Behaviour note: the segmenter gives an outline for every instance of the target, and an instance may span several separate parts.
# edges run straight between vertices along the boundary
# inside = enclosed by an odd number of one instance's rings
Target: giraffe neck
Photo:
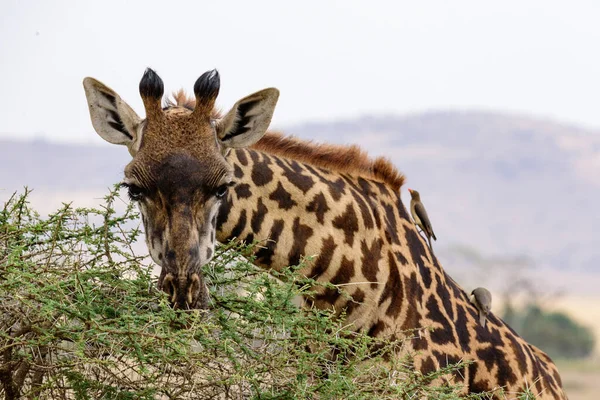
[[[396,324],[396,320],[403,312],[410,317],[408,309],[416,307],[412,302],[416,297],[403,296],[402,275],[419,272],[408,264],[412,251],[422,252],[421,257],[429,257],[402,205],[399,193],[381,182],[328,170],[254,150],[238,150],[228,155],[228,161],[233,165],[236,184],[219,211],[217,227],[217,241],[226,242],[234,238],[248,242],[263,240],[261,248],[256,253],[256,263],[264,267],[278,270],[287,266],[298,264],[303,256],[316,256],[300,271],[306,276],[338,285],[354,299],[350,300],[336,289],[321,289],[313,300],[318,307],[340,310],[345,308],[349,319],[360,329],[366,329],[375,335]],[[405,238],[398,235],[402,224],[413,232],[409,240],[417,250],[407,248]],[[410,323],[405,324],[407,329],[417,328],[418,320],[413,317]],[[389,321],[378,323],[383,313]]]

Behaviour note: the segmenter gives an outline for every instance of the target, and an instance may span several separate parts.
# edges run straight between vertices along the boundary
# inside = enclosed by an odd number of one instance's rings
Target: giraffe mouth
[[[202,276],[198,273],[193,273],[178,279],[172,273],[166,273],[162,279],[159,277],[158,288],[167,294],[171,306],[176,310],[207,310],[209,307],[209,293]]]

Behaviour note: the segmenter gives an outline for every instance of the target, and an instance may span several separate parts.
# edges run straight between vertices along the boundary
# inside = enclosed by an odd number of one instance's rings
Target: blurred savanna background
[[[436,232],[435,251],[445,269],[467,291],[483,285],[494,293],[493,312],[501,316],[520,334],[556,359],[571,399],[593,399],[600,390],[600,240],[597,228],[600,224],[600,54],[596,49],[600,40],[600,4],[595,2],[505,1],[493,4],[479,1],[371,2],[184,1],[173,3],[153,1],[1,1],[0,10],[0,202],[26,186],[32,189],[31,205],[42,214],[51,212],[67,201],[79,206],[94,206],[121,177],[129,156],[126,149],[106,144],[92,129],[81,81],[92,75],[117,91],[140,115],[144,115],[137,84],[146,66],[154,68],[164,80],[168,92],[182,88],[190,94],[196,78],[207,69],[218,68],[222,84],[218,104],[226,111],[237,99],[265,87],[275,86],[282,92],[271,127],[305,139],[359,145],[373,155],[388,156],[407,177],[402,196],[408,205],[408,187],[419,190]]]

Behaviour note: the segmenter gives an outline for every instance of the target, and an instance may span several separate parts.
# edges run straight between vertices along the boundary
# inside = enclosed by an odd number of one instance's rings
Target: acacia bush
[[[123,212],[115,212],[115,203],[121,201],[116,187],[97,209],[75,209],[67,204],[47,217],[41,217],[27,205],[27,193],[11,196],[0,211],[0,395],[7,399],[91,399],[336,398],[428,398],[455,399],[457,388],[450,386],[433,387],[427,384],[439,376],[464,368],[464,363],[425,375],[413,370],[410,358],[388,357],[402,346],[402,342],[384,342],[353,331],[331,312],[309,308],[299,309],[293,301],[299,295],[310,296],[318,287],[318,283],[297,274],[298,267],[291,267],[277,274],[268,274],[239,255],[251,253],[248,246],[223,245],[214,260],[203,269],[211,290],[211,309],[207,311],[175,311],[169,306],[165,295],[156,289],[156,279],[145,256],[135,254],[132,245],[140,234],[137,212],[128,204]]]

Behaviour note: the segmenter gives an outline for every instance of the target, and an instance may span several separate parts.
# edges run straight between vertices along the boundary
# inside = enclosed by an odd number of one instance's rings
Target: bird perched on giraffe
[[[486,319],[491,309],[492,298],[491,294],[487,289],[482,287],[478,287],[471,292],[471,302],[475,305],[478,310],[480,323],[485,328]]]
[[[420,197],[420,193],[416,190],[408,189],[411,196],[410,208],[413,219],[415,223],[421,230],[425,235],[428,241],[429,247],[433,253],[431,239],[437,240],[425,207],[422,202]]]

